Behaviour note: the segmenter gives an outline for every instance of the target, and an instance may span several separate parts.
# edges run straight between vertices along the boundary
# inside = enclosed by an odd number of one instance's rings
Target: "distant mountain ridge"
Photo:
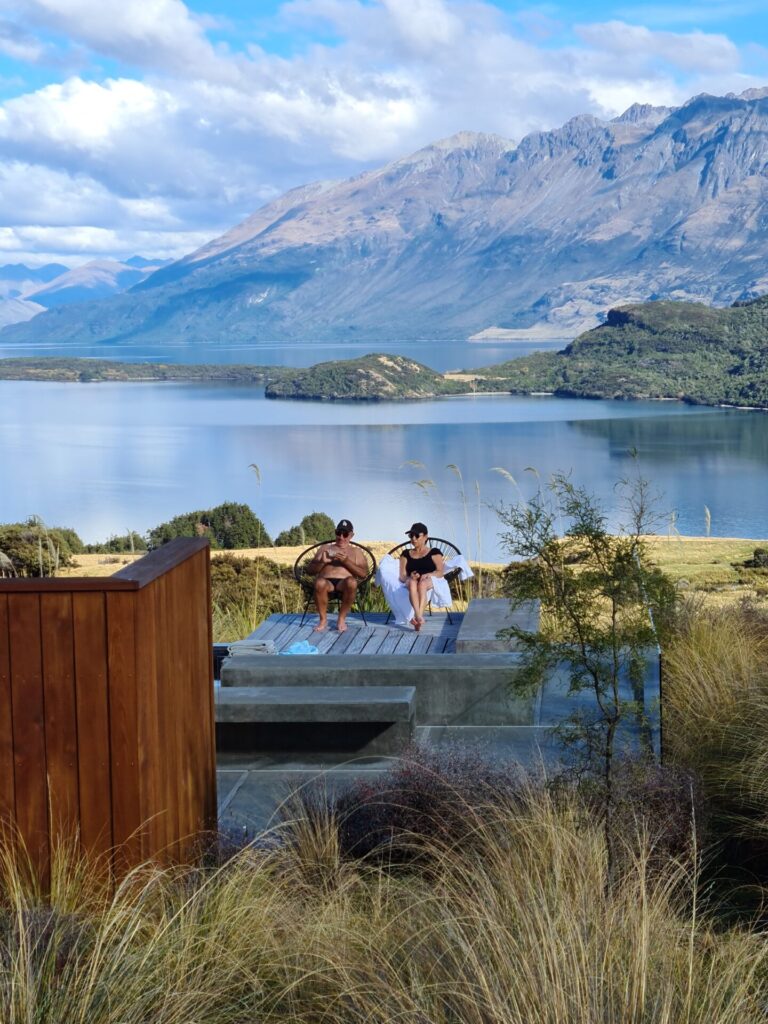
[[[674,109],[637,103],[611,122],[580,115],[556,130],[531,133],[516,144],[498,136],[464,132],[348,181],[316,183],[292,190],[191,255],[154,273],[122,295],[75,309],[53,309],[29,322],[4,329],[3,342],[187,341],[191,343],[298,339],[368,341],[466,337],[494,327],[521,331],[543,325],[554,335],[573,335],[600,322],[612,306],[661,298],[724,304],[768,292],[768,88],[720,97],[703,94]]]
[[[154,260],[139,256],[133,256],[123,262],[114,260],[97,260],[72,268],[62,264],[52,263],[37,267],[29,267],[23,264],[0,265],[0,326],[28,320],[46,309],[62,305],[68,305],[112,296],[142,281],[151,273],[167,264],[169,260]]]

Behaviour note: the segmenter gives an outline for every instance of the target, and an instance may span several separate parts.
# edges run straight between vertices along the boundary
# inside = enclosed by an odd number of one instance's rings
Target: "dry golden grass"
[[[139,552],[135,554],[125,553],[111,555],[105,554],[79,554],[74,557],[75,565],[59,570],[58,577],[90,577],[109,576],[142,557],[147,552]],[[230,553],[247,558],[264,557],[282,566],[292,566],[299,555],[306,549],[306,545],[299,546],[268,547],[249,549],[239,549]],[[400,542],[396,541],[359,541],[372,550],[378,562],[385,554]],[[500,566],[496,563],[482,562],[472,562],[473,566],[493,568]],[[213,556],[224,552],[213,552]]]
[[[342,860],[332,813],[292,823],[292,842],[271,853],[247,851],[216,872],[138,870],[109,901],[88,891],[87,874],[66,856],[55,873],[51,920],[8,860],[0,869],[0,1019],[9,1024],[188,1024],[192,1022],[288,1024],[685,1024],[758,1024],[766,1019],[768,948],[762,936],[745,929],[717,927],[696,907],[696,869],[669,862],[661,873],[648,871],[648,850],[630,860],[620,882],[606,891],[604,847],[599,829],[586,823],[580,809],[536,791],[511,812],[498,810],[469,849],[431,844],[428,871],[395,872]]]

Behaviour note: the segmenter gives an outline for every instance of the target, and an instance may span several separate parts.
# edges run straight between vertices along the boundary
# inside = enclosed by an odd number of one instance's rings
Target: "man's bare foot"
[[[337,630],[339,633],[343,633],[347,631],[347,625],[345,621],[339,620],[337,624]]]
[[[317,626],[315,626],[313,632],[324,632],[327,628],[327,622],[319,622]]]

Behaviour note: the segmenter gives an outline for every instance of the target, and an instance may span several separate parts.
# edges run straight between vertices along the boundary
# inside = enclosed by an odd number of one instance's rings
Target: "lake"
[[[73,526],[87,542],[135,529],[141,532],[177,514],[233,500],[249,503],[274,535],[314,509],[354,520],[358,539],[400,538],[413,520],[424,520],[435,534],[452,539],[473,557],[502,558],[496,515],[489,506],[529,494],[554,471],[564,471],[604,499],[616,523],[614,483],[639,470],[661,494],[661,507],[684,535],[705,533],[705,506],[710,508],[712,534],[751,537],[768,535],[768,416],[762,413],[691,407],[676,403],[626,403],[540,397],[471,396],[420,402],[365,404],[326,404],[267,401],[260,387],[219,384],[73,384],[0,381],[0,523],[38,514],[49,524]],[[512,473],[517,487],[499,469]],[[250,464],[260,468],[260,483]]]
[[[229,364],[236,363],[302,367],[325,361],[356,358],[372,352],[406,355],[438,371],[487,366],[536,351],[558,351],[568,343],[564,340],[496,343],[471,343],[464,340],[444,341],[352,343],[342,344],[304,342],[284,343],[245,343],[238,345],[196,345],[165,343],[161,345],[110,344],[62,346],[56,343],[18,346],[3,345],[0,333],[0,358],[53,356],[90,357],[132,362],[201,363]]]

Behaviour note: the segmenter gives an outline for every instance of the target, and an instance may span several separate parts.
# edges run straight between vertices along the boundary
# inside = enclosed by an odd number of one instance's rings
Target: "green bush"
[[[85,548],[78,535],[71,528],[48,527],[37,517],[30,517],[26,522],[0,525],[0,552],[11,564],[16,574],[20,576],[37,577],[55,575],[58,568],[71,565],[73,553],[81,553]]]
[[[144,537],[133,530],[128,533],[123,535],[111,535],[106,542],[86,545],[85,552],[90,553],[122,553],[147,550],[147,543]]]
[[[232,549],[271,546],[272,542],[261,520],[255,516],[250,507],[244,504],[227,502],[212,509],[192,512],[177,516],[149,531],[147,537],[148,546],[151,551],[178,537],[204,536],[209,538],[212,548]]]
[[[275,546],[295,546],[304,545],[309,546],[316,543],[333,538],[335,527],[334,521],[326,513],[313,512],[303,518],[299,524],[281,532],[275,539]]]
[[[247,606],[255,605],[258,609],[260,621],[271,614],[293,611],[299,608],[300,589],[294,578],[290,567],[280,566],[268,559],[260,557],[252,559],[229,554],[221,554],[211,559],[211,596],[213,604],[226,611]]]

